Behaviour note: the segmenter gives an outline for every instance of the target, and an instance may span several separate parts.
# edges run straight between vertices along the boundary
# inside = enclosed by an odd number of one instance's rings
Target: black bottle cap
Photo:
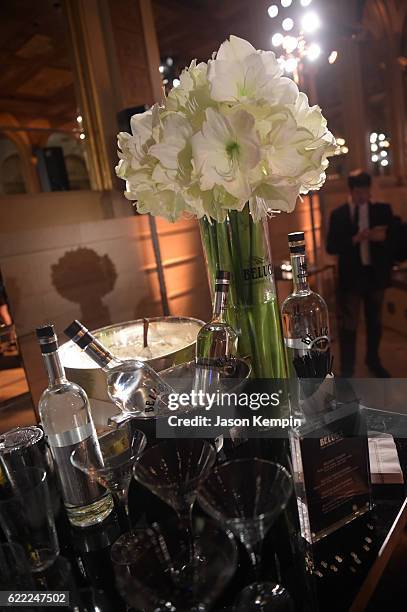
[[[220,280],[221,281],[230,281],[230,272],[225,270],[218,270],[216,273],[216,281]]]
[[[304,232],[294,232],[288,234],[288,241],[290,253],[305,254],[305,239]]]
[[[36,334],[39,341],[40,346],[42,354],[46,354],[54,352],[58,350],[58,343],[53,324],[46,324],[37,328],[36,329]]]
[[[84,325],[78,320],[74,320],[63,332],[76,344],[81,348],[84,349],[90,344],[95,341],[94,337]]]
[[[82,331],[86,332],[87,330],[81,323],[80,321],[76,320],[74,320],[64,331],[65,334],[71,339],[73,339],[78,333]]]
[[[288,234],[288,239],[289,243],[294,242],[300,242],[305,240],[305,237],[304,232],[293,232]]]
[[[51,338],[55,335],[54,325],[52,324],[45,324],[45,325],[37,327],[36,330],[36,334],[38,339],[42,339]]]

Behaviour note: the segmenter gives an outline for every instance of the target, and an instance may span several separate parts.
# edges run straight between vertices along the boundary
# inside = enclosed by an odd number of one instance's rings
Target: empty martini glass
[[[201,483],[208,475],[215,461],[216,455],[215,448],[207,441],[196,439],[179,439],[163,441],[148,449],[139,457],[134,466],[134,476],[140,483],[165,502],[175,511],[188,533],[191,544],[190,554],[193,561],[194,557],[192,534],[192,510],[196,497],[198,488]]]
[[[81,442],[71,455],[71,463],[78,469],[88,475],[91,480],[96,481],[110,491],[118,505],[121,520],[125,528],[129,528],[130,524],[128,501],[128,495],[134,462],[143,451],[147,442],[146,437],[142,431],[132,428],[131,420],[116,428],[101,432],[96,441],[92,436]]]
[[[111,554],[118,589],[128,605],[135,608],[157,612],[206,612],[211,606],[234,574],[238,556],[236,544],[232,534],[210,519],[196,516],[193,520],[194,547],[200,560],[198,564],[189,564],[189,544],[187,535],[178,520],[174,519],[165,523],[154,524],[152,528],[134,530],[124,534],[112,545]]]
[[[272,591],[268,586],[272,583],[258,582],[260,577],[262,543],[266,534],[278,516],[285,508],[292,493],[293,488],[291,476],[285,468],[278,464],[269,461],[255,458],[233,460],[215,467],[211,474],[202,484],[198,493],[199,503],[206,512],[229,528],[245,547],[252,564],[256,579],[256,588]],[[252,591],[255,598],[255,587]]]

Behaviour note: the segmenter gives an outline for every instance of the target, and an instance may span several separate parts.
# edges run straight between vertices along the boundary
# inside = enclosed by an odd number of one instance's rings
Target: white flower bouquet
[[[118,176],[126,180],[126,197],[137,202],[137,212],[161,216],[173,222],[186,212],[199,219],[202,239],[212,285],[216,268],[229,270],[232,275],[230,302],[228,317],[238,333],[240,355],[250,359],[256,377],[284,377],[286,373],[285,353],[281,333],[281,325],[273,277],[267,223],[267,217],[272,210],[292,212],[299,195],[322,187],[329,156],[336,151],[335,141],[319,108],[309,106],[306,95],[299,92],[295,82],[284,76],[273,52],[258,51],[247,41],[231,36],[207,64],[194,62],[180,74],[180,85],[172,90],[161,105],[156,105],[147,112],[133,116],[131,120],[132,134],[120,133],[118,139],[120,160],[116,170]]]
[[[171,221],[177,220],[182,213],[189,212],[199,218],[206,217],[222,222],[230,210],[241,211],[248,202],[254,221],[264,217],[270,208],[290,212],[294,209],[298,195],[321,187],[325,179],[325,170],[328,164],[327,157],[335,152],[335,141],[319,108],[309,106],[307,98],[290,78],[285,77],[273,52],[258,51],[247,41],[231,36],[208,63],[194,61],[181,73],[179,86],[171,91],[162,106],[156,105],[143,114],[133,115],[131,122],[132,134],[120,132],[118,139],[120,160],[116,170],[118,176],[126,180],[126,197],[137,202],[137,212],[162,216]]]

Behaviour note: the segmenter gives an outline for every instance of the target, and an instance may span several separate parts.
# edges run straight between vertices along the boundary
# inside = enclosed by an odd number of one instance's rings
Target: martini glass
[[[71,456],[71,463],[78,469],[87,474],[90,479],[97,482],[109,490],[117,503],[121,521],[124,527],[128,529],[130,524],[128,501],[128,494],[132,473],[133,466],[137,458],[143,451],[147,442],[146,437],[143,432],[133,428],[130,420],[117,428],[101,432],[97,439],[90,437],[79,443]]]
[[[260,577],[262,543],[266,534],[277,517],[285,508],[292,493],[293,488],[291,476],[285,468],[278,464],[269,461],[255,458],[233,460],[215,467],[211,474],[202,484],[198,493],[199,503],[206,512],[229,528],[246,549],[252,564],[257,587],[266,589],[270,583],[264,583],[258,582]]]
[[[137,609],[171,612],[206,612],[222,591],[235,572],[238,556],[237,548],[232,533],[213,521],[202,517],[194,517],[193,522],[194,545],[199,561],[195,564],[189,564],[189,547],[188,536],[178,520],[174,519],[164,523],[154,524],[152,528],[134,530],[122,535],[112,546],[111,553],[118,589],[128,605]]]
[[[213,446],[207,441],[195,439],[180,439],[176,440],[166,440],[148,449],[139,457],[134,466],[134,475],[136,479],[153,493],[173,508],[188,534],[191,544],[191,562],[194,558],[192,534],[192,510],[197,494],[197,490],[202,481],[207,477],[215,461],[216,452]]]

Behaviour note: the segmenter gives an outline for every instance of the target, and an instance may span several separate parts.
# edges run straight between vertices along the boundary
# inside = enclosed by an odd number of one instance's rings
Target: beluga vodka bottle
[[[97,449],[97,435],[90,411],[88,398],[84,390],[76,384],[67,380],[58,352],[58,341],[52,324],[37,328],[36,332],[49,381],[48,387],[42,393],[39,403],[39,415],[55,466],[60,490],[69,521],[75,527],[86,527],[100,523],[113,511],[113,501],[110,494],[102,487],[72,465],[70,459],[73,452],[79,445],[92,437],[96,438],[95,446]]]
[[[295,232],[288,235],[292,271],[293,291],[285,300],[282,306],[282,314],[285,342],[289,366],[291,373],[295,373],[301,378],[323,378],[330,373],[331,365],[329,323],[328,310],[325,300],[317,293],[311,290],[308,280],[307,263],[305,249],[304,232]]]

